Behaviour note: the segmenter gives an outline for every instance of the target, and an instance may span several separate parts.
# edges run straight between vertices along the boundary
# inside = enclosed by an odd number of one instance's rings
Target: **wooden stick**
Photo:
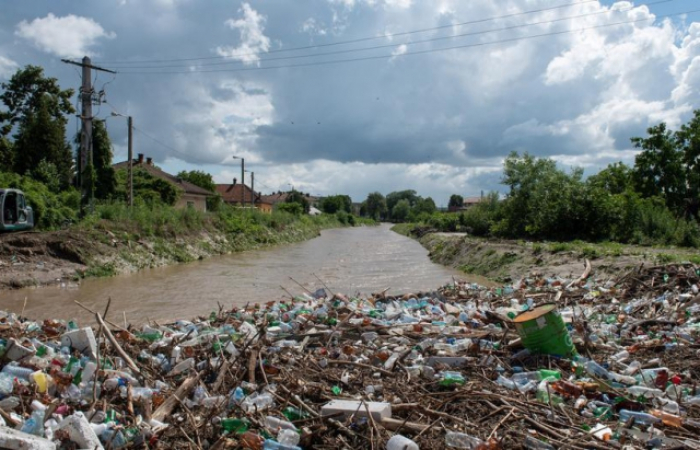
[[[172,410],[179,404],[181,398],[187,397],[192,389],[196,386],[199,381],[199,375],[198,375],[187,378],[183,382],[171,396],[164,401],[152,415],[152,418],[158,421],[162,421],[171,414]]]
[[[376,367],[371,365],[360,363],[352,361],[332,360],[328,360],[328,365],[351,365],[368,369],[379,372],[387,376],[394,376],[394,373],[381,368]]]
[[[110,321],[105,319],[105,322],[109,324],[114,327],[126,332],[135,337],[132,333],[127,330],[127,329],[115,324],[114,323]],[[92,314],[96,314],[97,313],[93,310],[87,307],[75,299],[74,302],[75,303],[82,308]]]
[[[103,333],[105,334],[110,342],[115,348],[117,352],[125,361],[130,368],[135,372],[141,374],[141,372],[138,367],[129,356],[123,349],[112,334],[108,327],[105,326],[105,323],[99,313],[95,313],[96,319],[102,328]]]
[[[385,428],[392,431],[396,431],[400,428],[405,428],[411,431],[416,432],[422,432],[430,427],[430,425],[416,422],[412,422],[391,418],[382,418],[380,424]]]

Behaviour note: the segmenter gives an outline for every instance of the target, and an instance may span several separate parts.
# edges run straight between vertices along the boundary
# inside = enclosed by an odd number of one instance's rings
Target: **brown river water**
[[[368,294],[390,288],[388,292],[393,294],[432,289],[451,282],[453,276],[465,280],[464,274],[431,262],[427,251],[417,242],[391,231],[389,225],[325,230],[319,237],[300,243],[212,258],[188,264],[176,265],[108,278],[83,280],[79,285],[37,288],[0,292],[0,309],[21,313],[26,297],[25,316],[37,320],[48,318],[63,319],[77,319],[82,323],[91,323],[94,319],[73,301],[77,301],[94,310],[103,311],[109,297],[112,301],[108,316],[114,322],[123,323],[125,317],[129,323],[137,324],[152,320],[164,321],[180,319],[190,319],[198,315],[207,315],[221,304],[226,308],[281,299],[287,295],[282,286],[295,296],[305,291],[291,279],[312,291],[323,286],[319,279],[334,292]],[[470,281],[481,283],[486,280],[470,277]]]

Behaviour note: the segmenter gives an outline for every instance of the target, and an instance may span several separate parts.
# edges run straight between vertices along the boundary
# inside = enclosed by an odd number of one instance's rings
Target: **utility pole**
[[[92,147],[92,135],[93,125],[92,108],[94,91],[93,90],[91,76],[91,69],[116,74],[114,71],[92,65],[89,57],[85,56],[80,63],[65,59],[61,59],[65,63],[75,65],[82,68],[82,83],[80,91],[81,102],[82,104],[81,121],[82,125],[81,130],[80,152],[78,160],[78,177],[82,195],[87,198],[91,212],[94,207],[94,186],[88,194],[85,177],[83,175],[84,170],[88,167],[92,167],[93,160]],[[84,215],[83,204],[81,201],[81,211]]]
[[[245,181],[244,176],[245,172],[244,165],[244,158],[241,158],[241,173],[242,193],[242,207],[245,208]]]
[[[134,195],[133,194],[133,131],[132,116],[128,116],[128,175],[129,195],[128,200],[130,208],[133,208]]]
[[[254,208],[255,208],[256,195],[254,189],[254,172],[251,172],[251,183],[252,201],[251,203]]]

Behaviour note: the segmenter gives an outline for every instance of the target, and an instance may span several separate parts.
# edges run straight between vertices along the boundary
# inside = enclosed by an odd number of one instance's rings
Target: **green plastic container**
[[[532,352],[537,353],[568,357],[576,355],[577,353],[567,329],[561,317],[556,308],[556,304],[544,304],[533,309],[522,313],[513,319],[517,331],[521,338],[523,345]]]

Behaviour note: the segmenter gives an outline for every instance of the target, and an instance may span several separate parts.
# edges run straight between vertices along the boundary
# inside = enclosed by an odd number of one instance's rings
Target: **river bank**
[[[414,238],[428,250],[430,258],[433,262],[454,268],[466,274],[480,275],[498,282],[507,282],[516,281],[519,277],[537,274],[546,277],[557,277],[570,278],[580,275],[585,267],[585,261],[589,260],[598,276],[616,276],[637,267],[684,262],[700,263],[700,253],[692,250],[670,247],[646,247],[614,243],[560,242],[530,242],[524,241],[480,238],[469,236],[465,233],[451,233],[433,232],[417,227],[412,224],[398,224],[391,229],[396,232]]]
[[[305,217],[272,226],[256,223],[247,224],[240,232],[227,232],[211,226],[150,235],[125,229],[124,224],[102,220],[90,227],[82,226],[64,230],[41,232],[26,232],[0,235],[0,289],[14,289],[33,286],[43,286],[73,283],[88,277],[102,277],[135,272],[139,270],[195,261],[215,256],[303,241],[318,236],[323,229],[347,226],[331,216],[322,218]]]

